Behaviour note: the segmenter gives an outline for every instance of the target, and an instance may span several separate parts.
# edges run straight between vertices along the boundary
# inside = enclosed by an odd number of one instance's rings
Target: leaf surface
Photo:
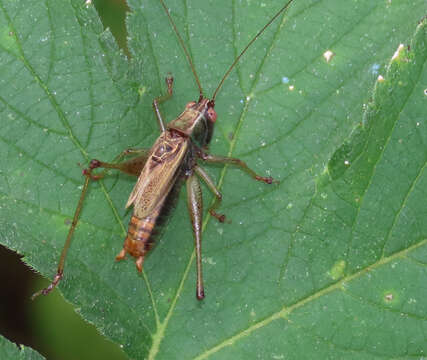
[[[0,353],[1,359],[6,360],[40,360],[45,359],[40,354],[28,347],[21,346],[21,349],[18,348],[16,344],[12,343],[2,336],[0,336]]]
[[[281,184],[268,186],[254,181],[237,169],[217,167],[207,169],[217,180],[223,194],[222,210],[233,222],[222,225],[205,216],[203,245],[206,300],[196,301],[193,243],[183,190],[179,204],[155,249],[146,260],[143,276],[136,272],[133,260],[115,263],[114,258],[121,248],[128,219],[124,206],[135,179],[115,173],[91,187],[67,261],[61,291],[79,312],[134,359],[274,358],[278,359],[420,357],[426,352],[427,232],[426,224],[426,129],[425,118],[426,50],[425,21],[417,27],[424,1],[296,1],[286,16],[279,19],[258,39],[228,78],[216,99],[217,120],[211,153],[239,157],[259,173],[273,175]],[[168,122],[180,113],[187,102],[198,99],[198,90],[182,50],[159,2],[131,0],[128,27],[131,62],[121,56],[108,30],[104,32],[93,8],[80,1],[34,3],[1,1],[0,6],[0,108],[2,120],[0,174],[0,242],[25,255],[25,261],[47,277],[52,277],[82,185],[81,170],[77,165],[95,157],[107,161],[128,147],[150,147],[159,133],[150,102],[165,91],[164,79],[169,71],[175,78],[174,98],[161,106],[164,117]],[[191,55],[206,95],[211,95],[232,60],[283,3],[191,2],[166,2]],[[206,188],[205,208],[212,197]],[[325,59],[328,49],[333,55],[329,62]],[[400,43],[405,44],[391,61]]]

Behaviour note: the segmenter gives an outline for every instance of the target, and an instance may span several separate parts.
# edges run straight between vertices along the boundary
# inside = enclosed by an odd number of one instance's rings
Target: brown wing
[[[186,138],[173,136],[168,132],[164,132],[157,140],[153,147],[149,157],[127,202],[126,207],[134,204],[134,214],[140,218],[147,216],[153,212],[157,205],[161,204],[170,191],[175,182],[179,172],[179,168],[188,150],[189,140]]]

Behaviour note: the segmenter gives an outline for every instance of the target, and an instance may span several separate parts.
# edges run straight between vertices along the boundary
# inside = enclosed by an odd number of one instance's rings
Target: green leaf
[[[5,338],[0,335],[0,358],[3,360],[16,360],[20,359],[31,360],[41,360],[45,358],[30,348],[23,346],[19,348],[16,344],[12,343]]]
[[[260,174],[270,174],[281,182],[270,186],[253,181],[245,174],[230,168],[207,169],[218,180],[224,198],[220,209],[233,221],[231,225],[205,219],[203,246],[206,299],[199,303],[195,298],[195,272],[192,236],[183,192],[179,203],[156,248],[145,261],[143,276],[137,273],[132,259],[115,264],[114,257],[121,249],[129,213],[123,209],[135,179],[115,173],[91,187],[69,255],[60,289],[81,315],[124,349],[131,359],[273,358],[302,359],[323,358],[421,358],[426,352],[427,241],[426,214],[426,146],[425,101],[426,23],[417,24],[426,8],[424,1],[318,1],[296,0],[288,14],[275,22],[251,48],[227,80],[216,100],[218,118],[211,153],[240,157]],[[131,62],[121,56],[108,30],[104,32],[92,6],[81,1],[59,2],[0,1],[0,108],[2,120],[0,178],[0,242],[25,255],[25,261],[48,278],[53,276],[83,181],[77,163],[86,164],[91,157],[108,161],[128,147],[150,147],[159,133],[151,105],[152,99],[165,91],[164,78],[169,71],[175,78],[174,97],[161,108],[168,122],[181,112],[185,103],[199,98],[195,81],[165,13],[157,1],[131,0],[128,27]],[[166,2],[190,52],[206,95],[211,95],[235,56],[284,3],[213,2]],[[328,49],[334,55],[328,62],[324,56]],[[212,195],[205,191],[205,208]],[[401,42],[404,46],[391,61]]]

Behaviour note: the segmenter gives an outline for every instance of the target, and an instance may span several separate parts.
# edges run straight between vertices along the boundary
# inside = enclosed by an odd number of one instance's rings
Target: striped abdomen
[[[138,270],[142,272],[142,266],[145,256],[150,250],[154,244],[153,230],[160,213],[160,208],[148,216],[142,218],[132,215],[129,223],[127,236],[126,237],[123,248],[120,253],[116,256],[116,260],[122,260],[125,256],[128,253],[136,258],[136,265]]]

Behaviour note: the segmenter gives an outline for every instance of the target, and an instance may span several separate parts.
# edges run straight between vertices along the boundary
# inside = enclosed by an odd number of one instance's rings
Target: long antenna
[[[252,39],[246,46],[242,51],[236,58],[224,75],[214,93],[211,101],[213,101],[214,103],[217,94],[223,85],[223,84],[225,80],[229,75],[232,70],[239,61],[241,57],[245,54],[248,49],[261,35],[265,30],[267,28],[278,18],[280,14],[287,10],[294,0],[289,0],[263,27]]]
[[[159,0],[164,9],[174,30],[183,49],[192,71],[199,89],[200,97],[201,99],[203,96],[203,92],[201,84],[198,76],[196,72],[194,64],[187,49],[183,40],[170,14],[170,13],[163,0]]]

